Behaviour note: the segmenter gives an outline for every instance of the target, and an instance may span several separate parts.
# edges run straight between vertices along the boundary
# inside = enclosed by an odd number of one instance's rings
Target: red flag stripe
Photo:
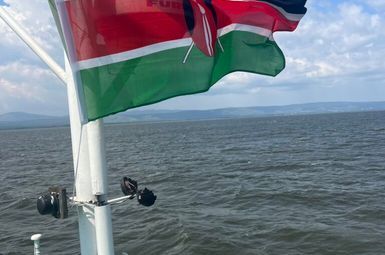
[[[181,2],[175,1],[165,7],[159,4],[158,0],[147,1],[139,0],[100,0],[96,1],[82,0],[69,0],[64,3],[68,14],[69,24],[73,38],[73,42],[76,53],[76,60],[80,61],[115,54],[158,43],[190,37],[185,21]],[[217,16],[218,28],[219,29],[234,23],[250,25],[274,31],[293,31],[299,22],[290,20],[277,9],[267,3],[257,1],[253,2],[214,0],[212,2]]]
[[[218,28],[221,28],[233,23],[240,23],[248,25],[253,25],[271,30],[274,32],[277,31],[294,31],[298,25],[299,21],[290,20],[281,12],[272,5],[268,3],[264,2],[256,1],[235,1],[213,0],[212,2],[216,11],[217,15],[218,24]]]
[[[276,9],[289,20],[294,21],[300,21],[304,15],[304,14],[295,13],[287,12],[283,7],[275,5],[276,4],[270,3],[268,2],[270,1],[258,0],[228,0],[226,1],[239,2],[262,2],[266,4],[270,5]]]

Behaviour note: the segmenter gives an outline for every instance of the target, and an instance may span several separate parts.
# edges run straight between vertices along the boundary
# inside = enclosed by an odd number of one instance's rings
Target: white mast
[[[107,193],[108,187],[106,162],[105,158],[103,120],[99,120],[88,123],[82,126],[81,121],[80,110],[77,101],[77,94],[72,73],[66,57],[66,72],[35,42],[7,12],[3,7],[0,7],[0,16],[17,35],[36,53],[67,86],[70,120],[73,157],[75,173],[75,180],[76,194],[75,201],[78,202],[79,227],[79,231],[81,247],[81,254],[86,255],[114,255],[110,206],[107,202]],[[88,203],[92,201],[96,203]]]
[[[107,201],[108,183],[104,144],[104,137],[103,120],[98,120],[87,123],[82,128],[80,111],[77,99],[77,94],[73,74],[69,65],[67,57],[65,57],[66,70],[69,78],[67,82],[68,100],[70,117],[72,146],[74,167],[74,173],[76,192],[76,196],[74,199],[78,202],[85,202],[79,204],[78,208],[79,222],[79,230],[81,250],[81,254],[86,255],[104,254],[109,255],[114,255],[110,205],[103,205],[94,205],[86,203],[89,201],[96,201],[96,195],[100,196],[101,200]]]

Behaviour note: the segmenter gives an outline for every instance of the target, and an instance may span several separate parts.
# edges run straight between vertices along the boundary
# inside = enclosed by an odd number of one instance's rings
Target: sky
[[[278,105],[318,102],[348,101],[352,102],[375,101],[385,101],[385,0],[308,0],[307,4],[308,12],[294,33],[275,33],[274,37],[286,57],[286,69],[276,77],[270,77],[238,72],[228,75],[216,84],[208,93],[178,97],[145,107],[145,109],[172,109],[176,110]],[[65,87],[29,48],[0,20],[0,114],[11,112],[25,112],[50,115],[68,115],[67,95]],[[9,5],[6,9],[60,65],[64,66],[63,48],[46,0],[1,0]]]

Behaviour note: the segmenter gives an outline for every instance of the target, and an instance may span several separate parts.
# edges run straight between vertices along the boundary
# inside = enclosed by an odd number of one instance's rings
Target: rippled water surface
[[[385,254],[385,112],[358,113],[189,122],[115,125],[106,127],[107,154],[109,171],[110,198],[120,196],[119,179],[125,175],[138,180],[139,186],[152,188],[158,197],[155,206],[147,208],[138,205],[135,201],[113,206],[113,223],[116,254],[237,254],[348,254]],[[61,185],[72,191],[73,175],[69,128],[52,128],[50,129],[6,130],[0,131],[0,254],[33,254],[33,245],[29,239],[32,234],[39,232],[43,234],[42,245],[42,254],[79,254],[79,248],[76,212],[72,208],[69,219],[59,221],[47,216],[40,216],[35,209],[35,198],[51,185]]]

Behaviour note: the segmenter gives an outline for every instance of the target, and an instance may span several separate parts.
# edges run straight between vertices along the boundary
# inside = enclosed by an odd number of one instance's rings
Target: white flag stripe
[[[170,49],[189,46],[192,42],[192,38],[185,38],[181,39],[168,41],[150,45],[132,50],[127,51],[106,56],[84,60],[80,61],[76,63],[73,63],[73,67],[78,70],[82,70],[91,68],[100,67],[105,65],[112,64],[129,60]],[[222,36],[233,31],[240,31],[249,32],[266,37],[273,42],[272,31],[264,28],[241,24],[237,24],[235,23],[218,30],[218,37]]]
[[[241,31],[254,33],[265,37],[269,37],[269,39],[274,39],[270,36],[272,35],[272,30],[264,28],[254,26],[250,25],[240,24],[234,23],[232,24],[231,24],[218,30],[218,36],[222,36],[232,31]]]
[[[192,38],[185,38],[169,41],[159,43],[150,45],[132,50],[100,57],[79,61],[77,64],[77,69],[80,70],[92,68],[120,62],[125,61],[158,52],[174,48],[189,46],[192,42]]]

